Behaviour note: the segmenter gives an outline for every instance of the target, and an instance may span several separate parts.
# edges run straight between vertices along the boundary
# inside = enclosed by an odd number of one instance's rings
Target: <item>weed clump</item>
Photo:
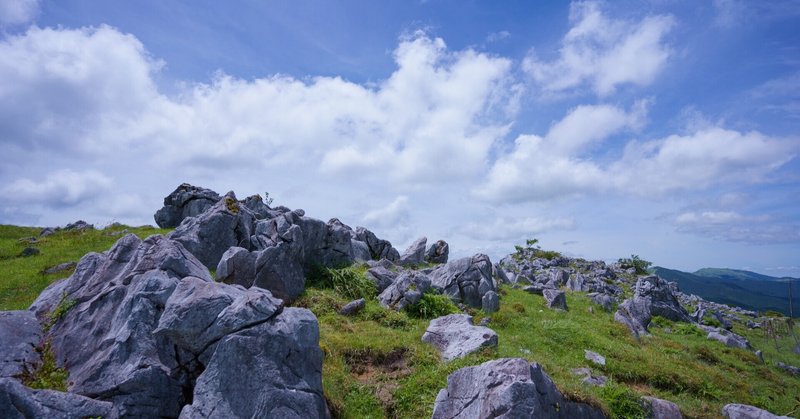
[[[312,269],[312,273],[309,276],[309,285],[314,287],[332,289],[341,296],[352,299],[357,299],[361,298],[368,299],[374,298],[377,292],[376,286],[357,266],[353,266],[341,268],[328,268],[319,266]]]
[[[35,370],[23,372],[21,378],[24,385],[34,389],[47,389],[67,392],[67,383],[69,375],[66,369],[57,367],[55,356],[49,341],[46,341],[42,347],[36,349],[41,355],[42,362]]]
[[[453,302],[445,295],[430,293],[425,293],[417,303],[406,306],[405,309],[408,315],[413,318],[424,319],[432,319],[443,316],[460,312]]]
[[[63,292],[59,301],[55,308],[47,315],[46,320],[43,326],[43,330],[46,332],[50,330],[54,324],[64,316],[77,302],[67,297],[66,292]]]
[[[634,418],[639,419],[647,418],[647,413],[644,408],[638,395],[626,387],[617,385],[610,382],[600,390],[600,397],[606,402],[611,414],[611,418],[615,419],[620,418],[630,419]]]
[[[238,214],[239,212],[239,203],[233,198],[229,197],[225,197],[225,202],[227,210],[233,214]]]

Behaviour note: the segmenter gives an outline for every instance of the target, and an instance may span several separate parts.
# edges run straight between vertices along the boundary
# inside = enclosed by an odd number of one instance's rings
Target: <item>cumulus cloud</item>
[[[0,3],[0,27],[5,26],[9,26],[25,24],[33,20],[39,12],[39,0],[2,0]]]
[[[397,225],[407,223],[409,218],[409,200],[407,196],[399,196],[384,207],[371,210],[364,215],[363,220],[367,225],[379,227],[388,227]]]
[[[677,231],[705,236],[720,240],[744,242],[756,244],[800,242],[800,226],[774,219],[765,215],[746,215],[733,211],[706,211],[698,212],[691,211],[678,214],[673,221]]]
[[[596,94],[604,96],[614,92],[619,85],[632,84],[641,86],[650,84],[665,65],[671,54],[671,49],[664,39],[674,25],[674,19],[668,15],[648,16],[637,22],[613,19],[603,13],[599,1],[572,2],[569,18],[572,26],[562,40],[558,58],[550,62],[545,61],[534,52],[530,53],[523,63],[524,69],[545,94],[556,94],[589,85]]]
[[[94,170],[79,172],[68,170],[61,170],[48,174],[44,179],[34,180],[25,178],[14,181],[2,189],[4,195],[11,202],[21,202],[31,204],[54,207],[64,207],[73,206],[90,201],[108,192],[112,182],[110,178]]]
[[[489,222],[472,222],[466,225],[460,233],[474,239],[480,240],[503,241],[524,239],[547,231],[571,229],[575,227],[575,219],[567,217],[525,217],[516,219],[507,217],[498,217]]]

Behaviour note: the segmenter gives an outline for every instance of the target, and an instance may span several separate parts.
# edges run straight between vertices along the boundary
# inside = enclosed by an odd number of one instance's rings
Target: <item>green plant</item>
[[[648,267],[652,265],[652,262],[642,259],[637,255],[632,255],[631,258],[619,258],[618,263],[625,269],[634,268],[637,275],[638,274],[646,274]]]
[[[237,201],[233,198],[229,197],[225,197],[225,201],[226,207],[228,211],[234,214],[238,214],[239,212],[239,205]]]
[[[57,367],[56,360],[49,341],[46,341],[42,347],[37,349],[41,356],[42,361],[34,371],[24,371],[21,377],[23,383],[29,387],[35,389],[48,389],[66,392],[67,388],[68,373],[66,369]]]
[[[342,296],[347,298],[354,299],[363,298],[367,299],[372,298],[376,295],[377,290],[375,285],[364,273],[358,266],[353,265],[348,267],[338,268],[328,268],[320,266],[314,267],[309,275],[309,285],[324,288],[328,288],[332,289]]]
[[[44,331],[46,332],[72,308],[76,303],[75,301],[71,299],[67,296],[66,292],[63,292],[59,301],[54,309],[48,314],[44,325],[43,326]]]
[[[272,202],[273,204],[274,199],[271,197],[270,196],[269,192],[265,192],[263,201],[267,206],[271,206]]]
[[[600,397],[606,402],[611,414],[612,418],[628,419],[637,418],[647,418],[647,413],[642,404],[638,395],[628,388],[623,386],[618,385],[612,382],[601,388],[600,393]]]
[[[460,312],[457,306],[445,295],[430,293],[425,293],[417,303],[406,306],[405,309],[408,315],[413,318],[426,319],[431,319]]]
[[[672,331],[673,333],[679,335],[688,335],[701,336],[705,336],[703,331],[693,324],[687,323],[677,323],[673,326]]]
[[[536,257],[543,258],[548,260],[552,260],[554,259],[562,256],[560,252],[549,250],[545,250],[537,249],[534,253]]]

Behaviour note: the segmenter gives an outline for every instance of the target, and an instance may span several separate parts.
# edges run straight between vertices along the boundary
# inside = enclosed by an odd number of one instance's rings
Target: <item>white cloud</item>
[[[575,228],[575,219],[566,217],[555,217],[551,218],[543,217],[527,217],[516,219],[505,217],[499,217],[490,222],[472,222],[468,224],[462,229],[460,233],[466,236],[477,240],[492,241],[522,240],[544,232],[556,230],[566,230]]]
[[[366,225],[380,227],[389,227],[407,223],[409,219],[409,200],[407,196],[399,196],[384,207],[371,210],[364,215],[363,220]]]
[[[107,193],[112,183],[110,178],[94,170],[79,172],[68,170],[61,170],[48,174],[43,180],[18,179],[3,188],[2,192],[11,203],[18,202],[57,207],[55,208],[73,206],[91,201],[102,195]]]
[[[25,24],[33,20],[39,12],[39,0],[0,0],[0,27]]]
[[[503,31],[489,33],[487,36],[486,40],[489,42],[497,42],[508,38],[512,35],[511,34],[510,32],[506,30],[501,30]]]
[[[571,28],[563,39],[558,58],[551,62],[544,61],[533,52],[524,60],[523,67],[545,94],[556,94],[576,89],[588,84],[596,94],[603,96],[613,93],[618,86],[628,84],[643,86],[650,84],[665,65],[672,52],[664,39],[674,25],[674,19],[667,15],[648,16],[637,22],[631,22],[609,18],[601,10],[600,3],[593,1],[572,3],[570,11]]]
[[[777,220],[765,215],[746,215],[733,211],[709,211],[695,212],[689,211],[677,215],[674,220],[674,225],[679,232],[688,233],[705,236],[720,240],[744,242],[756,244],[800,242],[800,226],[790,223]]]

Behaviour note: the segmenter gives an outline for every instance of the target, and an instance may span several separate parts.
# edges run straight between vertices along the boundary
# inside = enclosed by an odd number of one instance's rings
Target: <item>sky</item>
[[[365,226],[401,250],[419,236],[449,241],[452,258],[482,252],[497,260],[530,238],[569,256],[610,261],[635,254],[660,266],[690,271],[705,267],[747,269],[772,276],[800,276],[800,1],[681,0],[619,1],[326,1],[0,0],[0,224],[55,226],[82,219],[101,226],[116,222],[132,225],[154,224],[153,215],[168,194],[184,182],[243,197],[268,192],[276,204],[305,209],[307,215],[324,220],[335,217],[352,226]]]

